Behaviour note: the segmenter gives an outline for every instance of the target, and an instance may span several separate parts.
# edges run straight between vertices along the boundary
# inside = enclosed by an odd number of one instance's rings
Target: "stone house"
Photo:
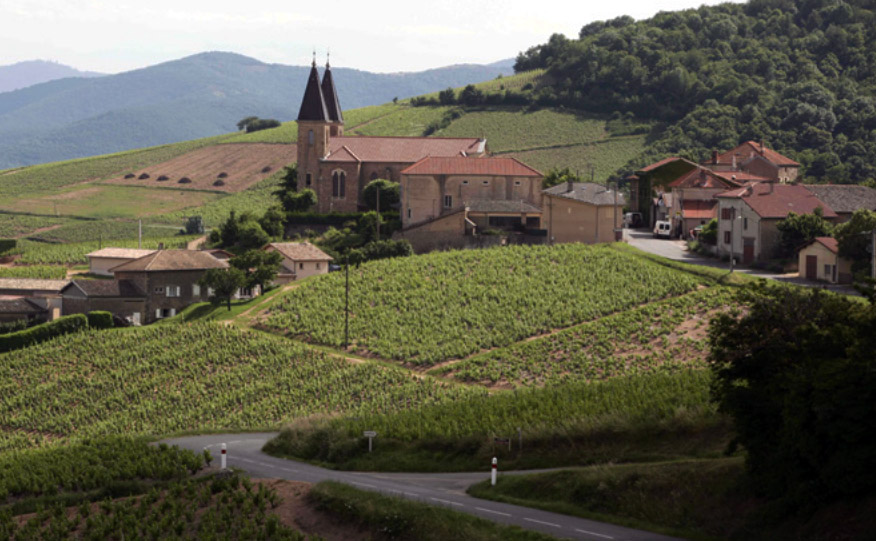
[[[49,319],[49,313],[47,309],[34,300],[26,297],[0,296],[0,323],[19,320],[34,321],[44,321]]]
[[[725,256],[731,256],[745,264],[774,258],[780,241],[780,234],[777,228],[778,222],[786,218],[791,211],[797,214],[809,214],[821,207],[825,219],[837,220],[837,214],[827,205],[804,186],[780,184],[772,182],[754,184],[717,194],[718,204],[718,227],[717,254]]]
[[[551,243],[563,243],[572,242],[591,243],[614,242],[616,238],[615,230],[622,228],[623,210],[626,203],[623,195],[600,184],[581,182],[567,182],[543,190],[544,200],[544,223]]]
[[[62,291],[64,299],[64,314],[86,313],[97,310],[106,311],[127,320],[136,325],[146,323],[146,294],[131,280],[73,280]]]
[[[5,314],[0,320],[25,319],[42,319],[51,321],[62,315],[62,306],[63,300],[61,292],[70,280],[7,278],[0,278],[0,300],[6,301],[6,306],[2,308]]]
[[[313,189],[317,194],[319,212],[358,212],[363,206],[362,191],[369,181],[379,178],[400,182],[402,170],[427,156],[455,156],[478,157],[486,155],[486,140],[476,138],[390,137],[345,136],[343,115],[328,62],[321,84],[314,60],[297,118],[297,147],[298,187]]]
[[[271,252],[279,252],[283,257],[280,270],[273,283],[280,284],[314,275],[323,274],[329,272],[329,265],[333,258],[309,242],[275,242],[265,246],[263,250]]]
[[[86,254],[89,264],[89,273],[104,276],[113,276],[111,269],[125,263],[154,253],[157,250],[122,248],[108,247]]]
[[[800,276],[812,281],[823,281],[835,284],[848,284],[852,282],[852,262],[838,255],[838,243],[836,239],[831,237],[817,237],[798,251],[798,265]]]

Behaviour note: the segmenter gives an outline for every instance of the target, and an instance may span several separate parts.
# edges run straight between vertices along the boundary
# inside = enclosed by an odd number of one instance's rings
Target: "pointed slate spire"
[[[314,55],[314,58],[299,112],[297,120],[302,121],[331,121],[320,84],[319,78]]]
[[[330,68],[330,64],[327,55],[326,67],[321,86],[324,98],[329,115],[331,121],[340,123],[344,122],[340,105],[338,99]]]

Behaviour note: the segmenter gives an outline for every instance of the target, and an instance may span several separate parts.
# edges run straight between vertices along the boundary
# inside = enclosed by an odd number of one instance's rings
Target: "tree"
[[[717,244],[718,228],[718,223],[717,219],[713,218],[705,225],[697,237],[697,240],[703,244],[714,246]]]
[[[871,241],[870,233],[876,228],[876,211],[864,209],[856,210],[849,221],[837,226],[836,233],[839,255],[852,261],[853,272],[860,273],[865,273],[869,270],[871,263],[871,254],[867,251]]]
[[[482,91],[470,83],[461,91],[459,99],[459,103],[470,106],[474,106],[483,103],[484,99],[484,95]]]
[[[380,208],[381,212],[389,211],[399,203],[400,189],[399,184],[385,179],[375,179],[367,184],[363,190],[363,200],[369,210],[376,210],[377,194],[379,188],[380,195]]]
[[[250,287],[259,286],[263,291],[265,285],[275,278],[280,269],[283,257],[279,252],[259,249],[253,249],[235,257],[230,260],[232,267],[243,271],[245,276],[245,283],[246,287]]]
[[[314,207],[317,203],[317,195],[312,189],[306,188],[298,192],[293,192],[289,191],[284,194],[281,199],[283,207],[286,212],[305,212]]]
[[[250,116],[241,120],[237,123],[237,127],[239,131],[245,131],[250,124],[259,118],[255,116]]]
[[[263,230],[270,236],[276,238],[282,238],[284,231],[284,226],[285,216],[283,212],[283,209],[277,206],[273,206],[264,212],[266,213],[259,219],[259,223]]]
[[[228,311],[231,309],[231,298],[238,290],[246,285],[246,275],[238,268],[231,267],[227,269],[210,269],[199,279],[198,284],[202,287],[210,289],[213,293],[210,299],[213,304],[218,305],[224,300],[227,304]]]
[[[290,191],[295,192],[298,190],[297,177],[298,179],[297,164],[293,164],[284,167],[280,192],[280,194]]]
[[[561,169],[557,168],[551,169],[544,178],[542,186],[544,188],[550,187],[570,181],[575,182],[580,182],[581,180],[579,176],[571,171],[569,167],[566,167]]]
[[[439,92],[438,96],[438,100],[441,105],[454,105],[456,102],[456,97],[455,92],[452,88],[448,87],[448,88]]]
[[[820,236],[831,236],[833,231],[833,224],[823,217],[823,210],[819,207],[811,214],[797,214],[791,211],[786,219],[779,221],[776,227],[780,233],[779,254],[782,258],[792,256],[800,248]]]
[[[211,232],[209,239],[210,243],[216,247],[226,249],[234,253],[240,253],[250,249],[259,248],[265,245],[270,239],[269,235],[264,230],[254,215],[248,212],[237,215],[232,209],[227,220]]]
[[[876,381],[876,303],[864,303],[815,289],[791,288],[778,284],[760,283],[743,290],[739,299],[746,310],[719,315],[712,323],[709,333],[711,351],[709,361],[715,377],[713,393],[721,411],[730,415],[734,421],[737,443],[745,446],[747,471],[754,485],[767,496],[788,498],[790,503],[821,502],[870,495],[876,488],[876,474],[870,466],[871,458],[876,455]]]

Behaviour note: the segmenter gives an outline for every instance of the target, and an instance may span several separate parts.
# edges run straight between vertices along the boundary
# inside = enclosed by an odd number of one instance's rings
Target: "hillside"
[[[7,92],[54,80],[75,77],[97,77],[105,75],[100,73],[87,71],[81,71],[75,68],[55,62],[40,60],[33,60],[20,62],[9,65],[0,66],[0,93]]]
[[[559,34],[519,55],[514,69],[521,71],[544,69],[549,79],[546,84],[531,90],[526,98],[541,105],[562,105],[579,110],[608,114],[615,112],[666,122],[670,127],[649,145],[647,152],[629,163],[628,170],[668,155],[681,155],[694,160],[706,159],[712,149],[729,149],[746,140],[764,140],[766,144],[803,164],[806,181],[847,183],[876,182],[876,147],[873,132],[876,127],[876,13],[871,2],[856,0],[845,2],[791,2],[783,0],[752,0],[744,4],[729,3],[676,12],[663,12],[642,22],[626,17],[587,24],[573,40]]]
[[[0,94],[0,168],[5,168],[107,153],[204,137],[233,131],[237,122],[248,115],[288,120],[295,117],[310,67],[268,64],[238,54],[210,52],[119,74],[96,78],[68,78]],[[506,62],[488,66],[464,64],[412,73],[377,74],[348,68],[333,68],[334,75],[344,109],[351,109],[382,103],[443,88],[491,79],[511,71]]]

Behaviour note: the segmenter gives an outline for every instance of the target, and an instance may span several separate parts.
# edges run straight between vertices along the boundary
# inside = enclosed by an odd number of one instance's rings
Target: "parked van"
[[[624,214],[623,221],[623,226],[627,228],[640,228],[643,224],[643,218],[641,213],[637,212],[629,212]]]
[[[670,238],[672,229],[671,223],[668,221],[656,221],[653,231],[653,235],[655,238],[660,237]]]

